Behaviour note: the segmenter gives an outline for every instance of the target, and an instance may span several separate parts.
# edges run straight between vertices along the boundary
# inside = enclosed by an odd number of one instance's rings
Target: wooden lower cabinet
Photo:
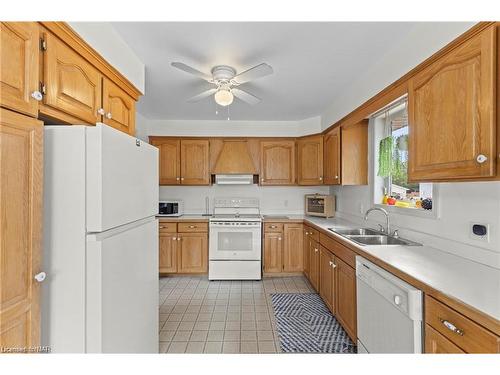
[[[305,276],[309,279],[309,240],[310,242],[309,232],[310,228],[308,226],[304,226],[303,233],[303,267],[304,271],[303,272]]]
[[[328,250],[322,246],[320,248],[319,271],[319,293],[321,297],[327,306],[334,315],[335,311],[335,293],[336,283],[335,279],[336,274],[335,270],[336,266],[335,261],[335,256]]]
[[[303,272],[303,252],[302,248],[303,240],[303,225],[299,223],[295,223],[291,224],[284,224],[283,249],[283,272]]]
[[[450,341],[445,337],[428,325],[425,325],[425,353],[434,354],[463,354],[466,353]]]
[[[280,233],[269,232],[264,234],[264,272],[273,273],[277,273],[282,272],[283,268],[282,254],[283,252],[283,242],[282,238],[283,234]]]
[[[182,273],[206,273],[208,270],[208,242],[207,223],[190,223],[160,222],[159,229],[159,274]]]
[[[177,273],[177,233],[162,233],[160,230],[159,239],[159,273]]]
[[[208,239],[206,233],[179,233],[178,236],[177,252],[178,262],[178,273],[204,273],[208,271]]]
[[[336,304],[335,309],[337,318],[353,341],[356,342],[357,338],[357,314],[356,291],[356,276],[354,268],[353,268],[338,258],[336,258],[336,277],[337,287]]]
[[[310,238],[309,245],[309,280],[311,284],[316,291],[319,291],[319,272],[320,274],[319,266],[319,262],[320,254],[319,250],[320,246],[318,242],[317,242]]]
[[[43,164],[43,123],[35,119],[0,108],[0,259],[0,348],[32,348],[40,345],[40,284],[35,281],[34,276],[41,271],[42,210]]]

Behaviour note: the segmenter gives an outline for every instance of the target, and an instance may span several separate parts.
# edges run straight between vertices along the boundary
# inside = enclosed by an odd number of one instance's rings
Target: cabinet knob
[[[111,112],[109,112],[106,114],[106,118],[108,119],[112,119],[112,115]]]
[[[177,241],[181,241],[181,239],[183,238],[179,237],[178,236]]]
[[[275,229],[278,227],[275,225],[271,225],[270,228]]]
[[[185,178],[183,177],[181,177],[181,181],[184,181]]]
[[[159,226],[160,229],[166,228],[163,226]]]
[[[173,237],[172,240],[175,241],[178,239],[175,237]]]
[[[487,156],[483,155],[484,154],[479,154],[476,159],[476,161],[480,164],[481,164],[487,161],[488,160]]]
[[[37,90],[31,93],[31,97],[37,101],[41,101],[43,98],[43,96],[41,92]]]
[[[98,114],[101,115],[105,115],[105,110],[103,108],[99,108],[97,111]]]
[[[314,250],[316,251],[314,252],[318,252],[318,249],[316,247]]]
[[[179,181],[180,179],[180,177],[176,177],[176,181]]]
[[[261,182],[264,182],[266,180],[263,178],[261,178]]]
[[[196,226],[194,225],[189,225],[189,228],[192,229],[196,228]]]
[[[278,240],[281,241],[283,239],[280,237],[278,237]]]
[[[35,280],[39,283],[43,282],[44,281],[46,277],[46,273],[45,272],[41,272],[37,274],[34,277]]]
[[[338,179],[340,177],[337,175],[335,175],[335,179]]]
[[[320,175],[319,180],[322,181],[323,179],[322,175],[321,177]]]
[[[333,262],[331,261],[329,261],[329,265],[332,266],[333,266]]]
[[[332,263],[332,268],[334,269],[338,266],[336,264]]]

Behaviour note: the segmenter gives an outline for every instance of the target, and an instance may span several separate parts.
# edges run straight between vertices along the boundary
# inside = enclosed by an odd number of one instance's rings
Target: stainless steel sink
[[[332,228],[328,228],[329,230],[342,236],[347,239],[351,240],[361,245],[392,245],[415,246],[421,246],[422,244],[398,237],[390,236],[381,232],[372,229],[366,228],[338,229]]]
[[[381,232],[372,229],[366,228],[343,229],[341,229],[327,228],[331,231],[339,234],[344,236],[353,235],[362,235],[360,236],[369,235],[382,235]]]

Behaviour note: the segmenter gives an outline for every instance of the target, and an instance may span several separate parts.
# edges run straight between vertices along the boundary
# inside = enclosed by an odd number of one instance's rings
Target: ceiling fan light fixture
[[[214,96],[216,103],[222,106],[227,106],[231,104],[232,104],[234,97],[230,90],[226,89],[219,89],[215,94]]]

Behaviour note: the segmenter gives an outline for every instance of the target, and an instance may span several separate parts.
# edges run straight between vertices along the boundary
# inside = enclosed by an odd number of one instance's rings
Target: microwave
[[[305,196],[305,214],[309,216],[316,216],[328,218],[334,216],[335,210],[335,196],[329,195],[312,194]]]
[[[184,211],[183,202],[180,200],[169,200],[167,201],[160,201],[159,204],[159,215],[162,216],[179,216],[183,215],[183,209]]]

